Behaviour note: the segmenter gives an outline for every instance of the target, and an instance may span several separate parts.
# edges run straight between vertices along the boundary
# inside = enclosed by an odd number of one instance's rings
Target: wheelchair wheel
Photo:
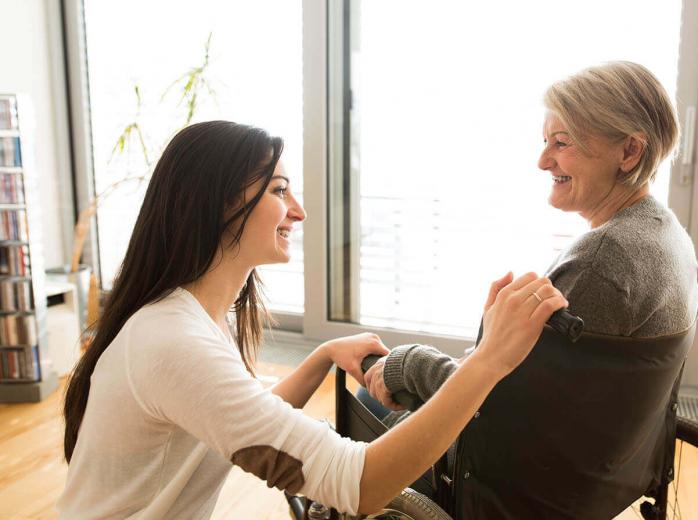
[[[679,394],[678,399],[677,424],[677,447],[675,469],[675,477],[669,488],[669,494],[665,519],[680,520],[686,518],[694,518],[696,509],[695,497],[688,487],[681,482],[682,472],[682,458],[695,461],[698,445],[698,394],[692,392],[692,395]],[[683,501],[684,508],[682,512],[681,506]]]
[[[453,520],[445,511],[429,498],[407,487],[396,497],[380,512],[365,518],[369,519],[392,520]]]

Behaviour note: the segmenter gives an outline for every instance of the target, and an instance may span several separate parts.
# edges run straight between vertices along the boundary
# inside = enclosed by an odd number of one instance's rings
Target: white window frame
[[[679,120],[682,130],[687,127],[691,107],[695,110],[698,105],[698,51],[698,4],[695,0],[684,0],[682,15],[682,31],[680,43],[677,88],[676,95]],[[672,166],[669,196],[669,206],[673,209],[682,225],[687,229],[693,240],[694,244],[698,249],[698,207],[695,203],[698,199],[698,185],[695,181],[696,167],[696,146],[698,142],[697,135],[695,132],[691,143],[686,141],[686,135],[682,135],[677,157]],[[688,158],[683,156],[692,143],[694,149]],[[694,112],[693,119],[693,129],[697,123]]]
[[[62,4],[63,10],[63,26],[65,46],[66,72],[69,101],[69,115],[72,133],[73,177],[76,209],[78,213],[88,208],[95,195],[90,109],[89,88],[87,69],[87,53],[84,27],[84,12],[82,0],[63,0]],[[100,273],[97,225],[96,214],[92,219],[83,250],[83,263],[92,266],[92,273]]]
[[[474,339],[372,327],[351,323],[330,320],[329,264],[330,260],[328,235],[330,231],[328,207],[329,179],[336,177],[328,175],[330,168],[342,168],[343,125],[344,101],[342,96],[344,63],[342,44],[344,37],[343,11],[344,0],[332,0],[322,2],[303,0],[304,126],[304,204],[309,217],[304,224],[305,310],[303,317],[303,333],[306,338],[317,342],[370,330],[379,334],[385,343],[392,346],[409,343],[433,344],[450,355],[461,356],[465,348],[473,345]],[[354,206],[353,216],[358,214],[358,197],[349,202]],[[355,275],[351,282],[357,285],[352,292],[356,300],[359,280]],[[354,231],[351,236],[359,236]]]

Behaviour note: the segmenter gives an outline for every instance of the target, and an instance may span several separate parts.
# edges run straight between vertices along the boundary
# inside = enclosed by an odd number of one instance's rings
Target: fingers
[[[372,382],[377,371],[377,364],[372,365],[367,372],[363,375],[364,384],[363,385],[366,389],[370,389]]]
[[[510,270],[505,276],[494,282],[491,285],[485,306],[484,305],[485,310],[489,309],[494,303],[496,299],[497,294],[506,286],[512,282],[513,278],[513,274]]]
[[[394,411],[400,411],[405,410],[407,409],[403,406],[397,403],[392,399],[392,395],[388,394],[388,397],[384,403],[380,403],[387,408]]]
[[[366,387],[365,380],[365,375],[359,365],[353,362],[350,367],[347,367],[346,371],[362,386]]]
[[[534,275],[536,277],[518,289],[526,297],[530,296],[533,292],[537,292],[541,289],[546,286],[552,286],[552,282],[548,278],[544,277],[538,277]]]
[[[526,300],[523,302],[524,308],[529,309],[529,314],[528,319],[537,326],[541,326],[547,322],[553,312],[561,308],[567,307],[568,303],[560,291],[553,286],[549,279],[545,278],[541,278],[531,282],[520,290],[520,296]]]
[[[544,300],[561,294],[551,283],[544,283],[534,290],[532,290],[530,294],[527,298],[528,299],[535,303],[534,307],[536,306]]]
[[[568,302],[560,292],[553,287],[554,292],[535,307],[529,319],[538,326],[544,325],[554,312],[560,309],[568,306]]]
[[[531,272],[519,277],[499,291],[506,297],[518,301],[520,305],[523,305],[522,309],[529,311],[529,319],[537,321],[543,318],[543,323],[557,310],[568,306],[569,304],[562,294],[553,286],[551,281],[546,277],[539,277],[534,273]]]
[[[363,357],[373,354],[383,356],[388,355],[390,351],[385,345],[377,334],[371,333],[363,333],[356,336],[365,340],[364,346],[365,345]]]
[[[521,289],[521,295],[526,299],[526,303],[531,306],[531,313],[529,319],[534,322],[541,325],[545,323],[556,310],[567,307],[569,303],[559,290],[553,286],[551,281],[544,277],[532,281]]]
[[[517,297],[521,299],[522,303],[529,311],[529,316],[535,309],[535,308],[547,298],[554,295],[554,288],[550,282],[545,278],[541,278],[532,282],[520,290]]]
[[[374,373],[371,378],[369,383],[367,383],[366,387],[372,397],[377,400],[381,402],[383,397],[381,394],[380,389],[381,385],[378,383],[381,378],[379,373]]]
[[[381,360],[377,362],[367,371],[364,377],[365,387],[371,396],[379,402],[385,407],[392,410],[401,410],[405,408],[393,400],[392,395],[386,386],[383,377],[383,371],[384,361]]]
[[[385,357],[391,352],[382,342],[379,336],[375,334],[369,334],[369,340],[366,344],[365,349],[358,353],[356,361],[358,368],[358,372],[362,374],[361,379],[357,379],[360,383],[368,389],[372,380],[377,372],[379,367],[382,367],[383,362],[379,361],[377,362],[364,374],[361,368],[361,362],[368,356],[373,354]]]
[[[381,356],[385,356],[389,354],[390,350],[384,345],[380,339],[377,339],[377,342],[372,344],[371,347],[370,353],[372,354],[376,354]]]
[[[383,357],[389,354],[389,350],[383,343],[378,335],[371,333],[366,332],[337,339],[330,342],[334,347],[331,351],[331,357],[332,361],[349,374],[362,385],[365,386],[364,381],[364,375],[361,366],[362,361],[368,356],[375,354]]]
[[[391,410],[403,410],[405,408],[394,401],[391,394],[382,380],[382,378],[378,381],[379,378],[374,378],[373,382],[369,390],[369,394],[383,406]]]
[[[521,298],[531,304],[531,311],[546,299],[556,296],[562,296],[560,292],[553,286],[551,281],[546,276],[532,281],[518,291],[518,297]]]
[[[499,289],[494,300],[496,301],[498,297],[507,298],[511,296],[518,298],[522,301],[526,298],[521,296],[521,291],[530,284],[538,280],[548,280],[539,278],[535,273],[529,272],[515,279],[505,286]],[[525,293],[527,297],[532,291],[529,291]],[[490,294],[494,291],[491,289]]]
[[[546,284],[550,285],[552,283],[545,277],[539,278],[534,272],[529,272],[517,278],[500,290],[497,296],[501,296],[501,298],[508,299],[512,298],[515,301],[521,303],[530,298],[536,301],[535,297],[531,297],[532,294]],[[490,294],[493,293],[491,288]],[[532,311],[533,305],[530,310]]]
[[[535,273],[529,272],[515,279],[514,281],[507,287],[513,291],[517,291],[528,285],[530,283],[540,278]]]

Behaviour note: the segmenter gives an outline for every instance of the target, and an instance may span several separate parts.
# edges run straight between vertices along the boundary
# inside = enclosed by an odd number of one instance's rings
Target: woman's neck
[[[207,313],[225,334],[228,335],[228,328],[226,316],[237,299],[252,270],[248,267],[243,267],[235,264],[234,260],[222,260],[218,258],[212,263],[213,267],[201,277],[193,282],[182,286],[196,298]]]
[[[607,222],[619,212],[639,202],[649,195],[649,185],[645,184],[639,188],[635,189],[625,189],[625,187],[617,183],[614,188],[598,207],[592,212],[586,215],[583,213],[581,214],[587,221],[592,229],[597,228]]]

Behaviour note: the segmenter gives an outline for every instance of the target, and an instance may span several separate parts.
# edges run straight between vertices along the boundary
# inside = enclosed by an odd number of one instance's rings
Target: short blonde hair
[[[614,143],[639,132],[645,136],[643,156],[635,167],[619,179],[623,184],[639,187],[654,180],[659,164],[675,149],[679,136],[679,127],[675,110],[666,91],[654,75],[642,65],[624,61],[617,61],[585,69],[549,87],[544,96],[544,106],[558,116],[567,127],[570,137],[586,151],[585,137],[592,135],[608,139]]]

